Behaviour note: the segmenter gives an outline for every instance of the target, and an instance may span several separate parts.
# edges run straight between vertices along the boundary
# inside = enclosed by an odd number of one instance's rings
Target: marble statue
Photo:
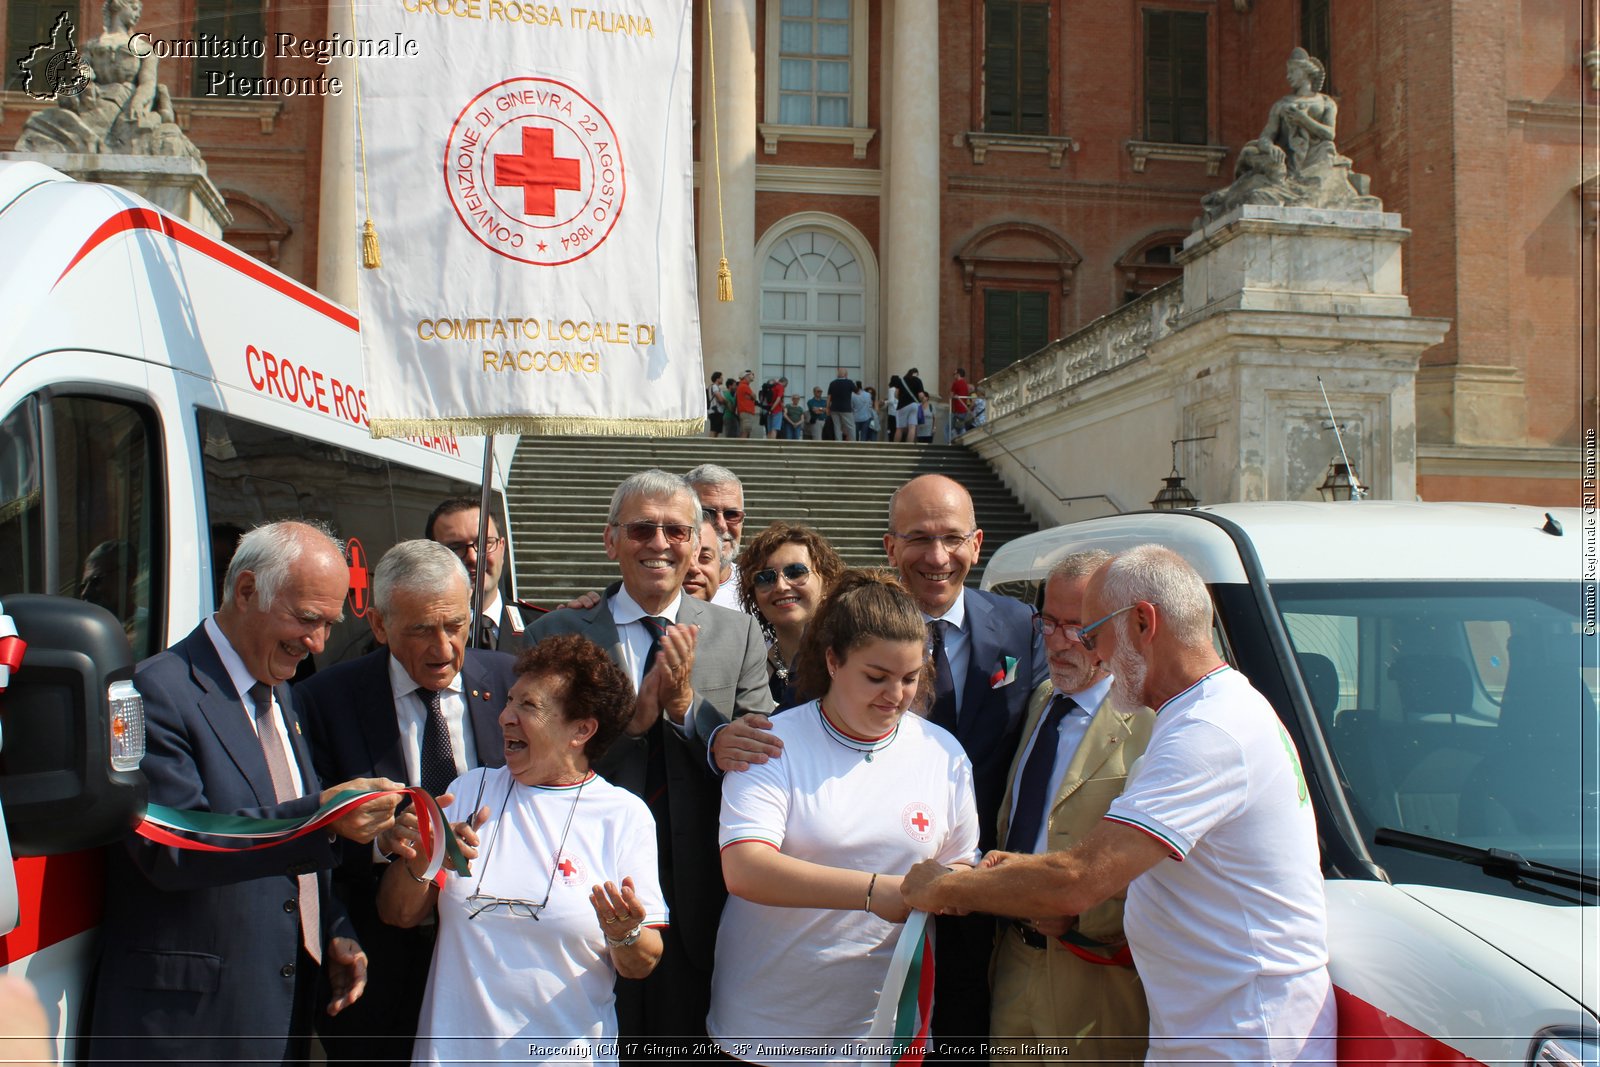
[[[104,33],[80,48],[85,81],[80,91],[59,96],[56,107],[31,114],[15,147],[24,152],[182,156],[200,160],[200,153],[175,121],[168,89],[157,81],[158,58],[146,48],[142,55],[132,47],[133,31],[143,12],[142,0],[106,0],[102,9]]]
[[[1320,91],[1327,75],[1322,63],[1297,46],[1287,62],[1287,78],[1292,91],[1273,104],[1261,134],[1239,151],[1231,185],[1202,197],[1203,224],[1244,204],[1297,206],[1335,209],[1381,211],[1381,200],[1369,194],[1369,178],[1353,171],[1351,161],[1336,151],[1337,102]]]

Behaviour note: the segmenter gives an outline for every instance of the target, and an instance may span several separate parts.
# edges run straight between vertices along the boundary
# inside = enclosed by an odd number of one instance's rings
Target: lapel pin
[[[479,696],[479,691],[475,689],[471,691],[471,695],[475,698]]]
[[[297,720],[294,724],[296,735],[302,735],[300,723]]]

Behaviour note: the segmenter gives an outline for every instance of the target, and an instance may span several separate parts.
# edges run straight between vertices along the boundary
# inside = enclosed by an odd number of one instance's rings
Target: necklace
[[[862,754],[865,761],[869,763],[873,762],[875,753],[886,749],[897,737],[900,724],[898,720],[891,731],[877,739],[863,739],[850,736],[834,725],[819,699],[818,709],[825,733],[838,744],[848,749]]]

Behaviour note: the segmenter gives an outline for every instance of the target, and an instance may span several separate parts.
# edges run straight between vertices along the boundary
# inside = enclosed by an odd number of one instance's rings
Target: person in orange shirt
[[[747,369],[741,377],[735,392],[735,406],[739,424],[738,436],[746,438],[759,435],[760,423],[758,415],[755,394],[752,386],[753,372]]]

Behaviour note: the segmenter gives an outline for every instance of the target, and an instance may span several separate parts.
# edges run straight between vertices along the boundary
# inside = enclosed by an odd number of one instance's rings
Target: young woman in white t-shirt
[[[708,1030],[723,1052],[756,1063],[778,1061],[773,1039],[794,1038],[822,1050],[819,1061],[857,1062],[861,1051],[850,1039],[866,1038],[907,909],[900,895],[901,874],[923,858],[968,866],[975,860],[978,828],[970,762],[951,734],[908,711],[928,684],[926,628],[917,605],[889,571],[850,570],[841,576],[809,625],[797,660],[800,694],[817,698],[772,718],[772,730],[784,743],[782,756],[724,779],[720,835],[723,871],[730,894],[719,927]]]

